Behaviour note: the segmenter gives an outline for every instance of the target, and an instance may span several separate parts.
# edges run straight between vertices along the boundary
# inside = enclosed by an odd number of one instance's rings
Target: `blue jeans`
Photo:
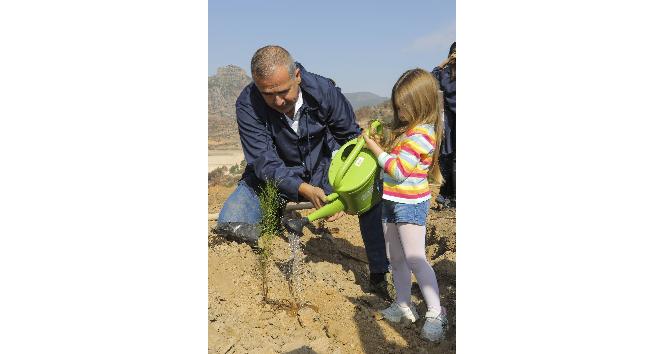
[[[371,209],[358,217],[359,221],[361,234],[369,263],[369,268],[371,273],[385,273],[388,269],[388,262],[387,258],[381,217],[382,209],[381,202]],[[257,191],[250,187],[245,181],[241,180],[238,185],[235,191],[231,194],[222,207],[218,219],[218,223],[229,222],[241,222],[255,224],[260,221],[262,214],[259,203]]]
[[[262,212],[260,208],[258,196],[256,191],[245,183],[242,179],[233,193],[228,198],[222,207],[219,214],[217,223],[228,222],[242,222],[252,224],[257,224],[260,220],[262,216]]]
[[[430,199],[416,204],[408,204],[396,202],[388,200],[383,200],[382,218],[384,223],[405,223],[419,225],[423,226],[426,225],[426,220],[430,204]]]

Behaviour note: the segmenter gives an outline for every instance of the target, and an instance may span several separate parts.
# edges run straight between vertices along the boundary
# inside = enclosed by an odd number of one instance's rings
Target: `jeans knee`
[[[254,191],[245,183],[240,182],[235,190],[224,203],[219,214],[218,223],[225,222],[234,222],[257,223],[261,217],[261,211],[259,205],[258,198]]]

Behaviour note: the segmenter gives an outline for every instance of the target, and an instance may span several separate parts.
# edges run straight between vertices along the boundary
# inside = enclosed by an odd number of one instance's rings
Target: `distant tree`
[[[215,185],[220,184],[222,180],[225,173],[222,168],[217,168],[212,171],[208,173],[208,184],[211,185]]]

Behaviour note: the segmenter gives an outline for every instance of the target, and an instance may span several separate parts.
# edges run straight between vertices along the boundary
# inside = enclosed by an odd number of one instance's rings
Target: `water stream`
[[[302,267],[302,252],[300,244],[300,239],[297,234],[289,233],[288,235],[288,239],[291,252],[291,256],[288,261],[287,280],[288,280],[289,290],[298,307],[301,305],[301,301],[302,285],[300,280]]]

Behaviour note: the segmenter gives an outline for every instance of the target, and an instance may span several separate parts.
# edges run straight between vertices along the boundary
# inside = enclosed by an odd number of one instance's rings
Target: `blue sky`
[[[419,67],[430,70],[446,56],[451,43],[456,40],[456,5],[454,0],[366,1],[357,0],[307,1],[210,0],[208,8],[208,75],[214,74],[217,68],[231,64],[239,66],[249,73],[250,59],[256,49],[268,44],[277,44],[286,48],[307,70],[334,79],[343,92],[369,91],[386,97],[390,94],[392,86],[401,73],[410,68]]]

